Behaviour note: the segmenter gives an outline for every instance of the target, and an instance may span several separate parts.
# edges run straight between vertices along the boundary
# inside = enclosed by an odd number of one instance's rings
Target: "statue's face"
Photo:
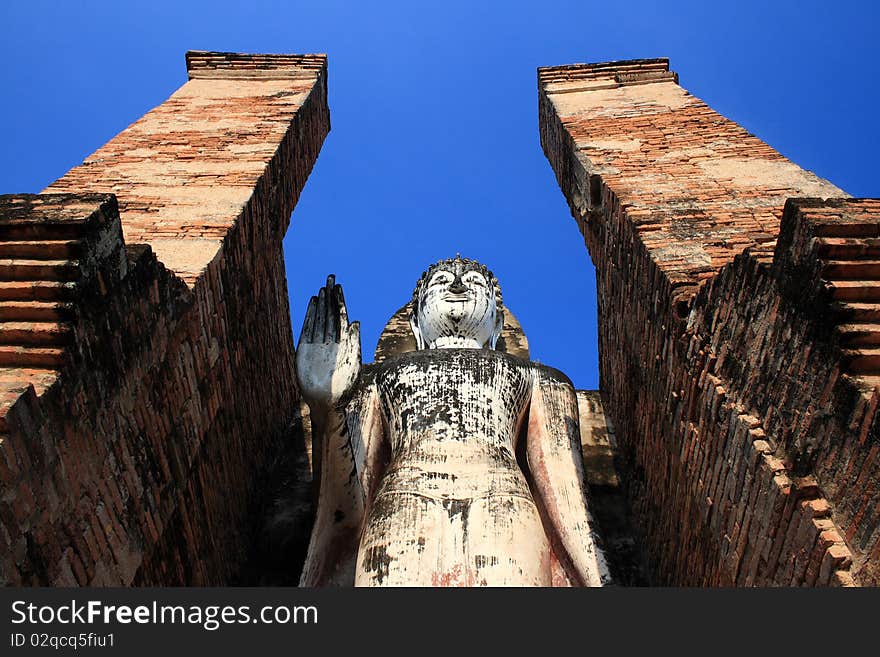
[[[436,270],[423,285],[419,295],[419,305],[417,323],[413,328],[420,336],[421,347],[434,348],[452,347],[493,348],[501,327],[501,316],[496,305],[494,285],[479,271],[455,266]]]

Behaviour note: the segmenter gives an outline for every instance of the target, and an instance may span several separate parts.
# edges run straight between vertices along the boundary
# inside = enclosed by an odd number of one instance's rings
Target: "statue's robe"
[[[581,461],[576,398],[569,380],[555,370],[499,352],[475,349],[444,349],[409,352],[389,359],[365,373],[355,394],[334,426],[327,426],[319,509],[302,583],[307,584],[352,584],[367,586],[542,586],[580,584],[599,585],[608,572],[590,525]],[[569,558],[573,551],[580,555],[577,565]]]

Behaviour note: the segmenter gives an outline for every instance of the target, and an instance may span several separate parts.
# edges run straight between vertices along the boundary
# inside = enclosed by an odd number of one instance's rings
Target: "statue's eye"
[[[468,282],[473,283],[480,286],[485,286],[486,283],[483,277],[477,274],[475,274],[470,276],[466,276],[465,279]]]
[[[447,274],[439,274],[433,277],[431,281],[431,285],[446,284],[452,281],[452,277]]]

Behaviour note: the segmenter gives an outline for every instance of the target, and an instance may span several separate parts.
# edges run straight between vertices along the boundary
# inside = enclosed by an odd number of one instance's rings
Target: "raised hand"
[[[309,302],[296,354],[297,377],[301,393],[313,413],[325,411],[334,406],[351,390],[358,378],[361,367],[360,322],[349,323],[341,285],[335,284],[335,276],[331,274],[327,279],[327,284]]]

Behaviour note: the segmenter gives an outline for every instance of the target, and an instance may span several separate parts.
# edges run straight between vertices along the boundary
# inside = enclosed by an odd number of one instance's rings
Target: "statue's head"
[[[453,259],[446,259],[433,264],[423,273],[414,290],[410,323],[419,349],[432,348],[494,348],[503,326],[503,315],[501,291],[496,278],[485,266],[479,262],[458,256]]]

